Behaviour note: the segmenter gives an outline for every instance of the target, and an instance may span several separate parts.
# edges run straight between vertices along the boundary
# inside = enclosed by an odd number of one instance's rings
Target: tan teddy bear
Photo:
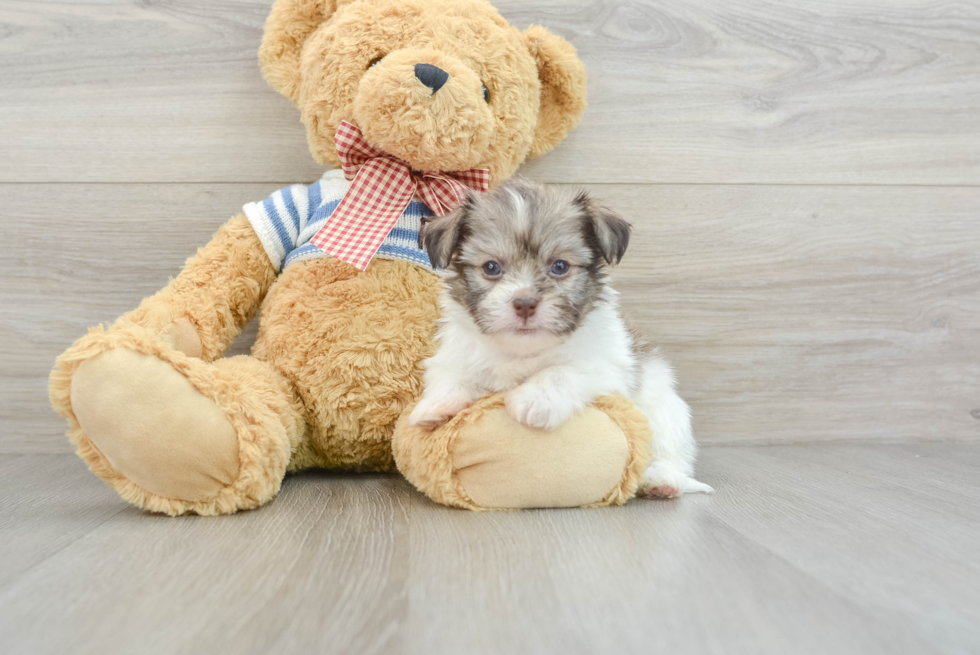
[[[417,241],[422,217],[450,210],[465,186],[480,189],[509,177],[526,158],[548,152],[577,123],[585,104],[585,71],[569,43],[537,26],[521,32],[509,26],[486,0],[277,0],[268,19],[259,56],[268,82],[299,106],[314,158],[337,167],[311,186],[292,186],[248,206],[218,230],[169,285],[107,328],[94,328],[59,358],[50,383],[51,403],[69,422],[69,437],[91,469],[127,500],[151,511],[211,515],[255,507],[274,497],[286,472],[311,467],[383,471],[393,468],[392,440],[395,424],[421,393],[421,361],[432,352],[438,281]],[[511,423],[492,398],[482,401],[437,432],[423,434],[400,425],[396,446],[400,469],[435,500],[472,508],[615,503],[632,495],[645,462],[646,421],[622,399],[607,399],[547,436]],[[260,330],[251,356],[221,357],[261,304]],[[527,462],[539,473],[528,479]]]

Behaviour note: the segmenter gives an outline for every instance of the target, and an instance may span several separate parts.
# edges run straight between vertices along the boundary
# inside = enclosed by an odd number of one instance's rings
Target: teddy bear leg
[[[400,418],[392,438],[393,453],[399,470],[421,491],[437,502],[473,510],[619,505],[634,495],[649,458],[650,427],[647,418],[622,397],[605,397],[554,430],[541,430],[518,423],[504,408],[504,394],[480,399],[434,430],[410,426],[407,413]]]
[[[300,405],[286,380],[267,363],[245,355],[209,363],[188,356],[136,328],[106,333],[96,330],[81,340],[60,359],[61,375],[52,379],[52,398],[71,424],[69,436],[89,468],[128,501],[144,509],[174,515],[190,513],[205,515],[224,514],[261,505],[277,494],[294,446],[302,440],[306,428]]]

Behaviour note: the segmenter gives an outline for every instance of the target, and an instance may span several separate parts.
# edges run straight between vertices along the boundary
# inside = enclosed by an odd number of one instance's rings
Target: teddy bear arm
[[[159,292],[143,300],[139,307],[120,318],[116,326],[135,325],[161,332],[161,336],[184,353],[211,361],[221,356],[248,321],[254,317],[265,295],[276,278],[276,271],[255,232],[243,214],[233,218],[221,227],[207,244],[188,260],[179,275]]]

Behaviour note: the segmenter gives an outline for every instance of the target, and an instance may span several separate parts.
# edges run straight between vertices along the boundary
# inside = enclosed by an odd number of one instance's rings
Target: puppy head
[[[631,225],[590,198],[587,193],[559,187],[544,187],[516,177],[483,195],[472,194],[454,212],[428,222],[422,238],[433,266],[447,269],[446,281],[449,298],[465,309],[482,332],[493,337],[547,345],[563,339],[576,330],[585,316],[604,299],[607,266],[619,263],[627,248]]]

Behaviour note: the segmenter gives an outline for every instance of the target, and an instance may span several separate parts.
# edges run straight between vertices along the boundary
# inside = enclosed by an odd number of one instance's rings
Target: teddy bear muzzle
[[[354,120],[370,143],[421,171],[455,171],[479,167],[485,157],[494,131],[494,117],[484,83],[475,72],[457,58],[433,49],[403,49],[390,53],[366,71],[360,82],[353,106]]]

